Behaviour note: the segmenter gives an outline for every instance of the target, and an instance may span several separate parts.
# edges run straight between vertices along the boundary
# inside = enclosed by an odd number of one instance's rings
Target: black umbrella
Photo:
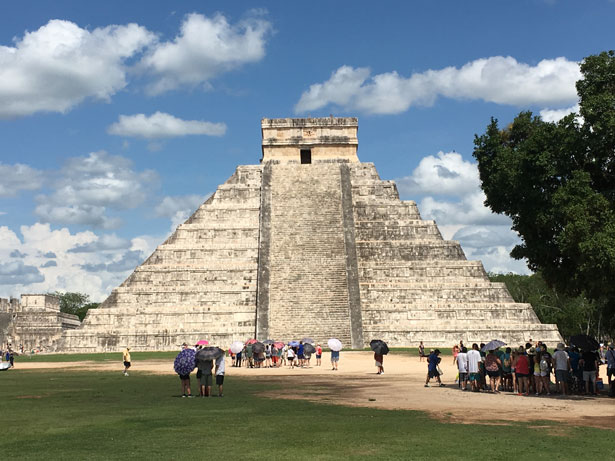
[[[594,351],[598,350],[600,346],[597,340],[591,336],[584,334],[576,335],[570,338],[570,344],[577,347],[582,350],[589,351]]]
[[[316,350],[314,346],[312,344],[308,343],[306,344],[304,344],[304,353],[307,354],[311,354],[315,352]]]
[[[252,349],[254,353],[260,353],[265,351],[265,345],[261,342],[257,342],[252,345]]]
[[[389,350],[387,343],[381,340],[372,340],[370,343],[370,348],[376,353],[380,355],[384,355],[388,354]]]
[[[225,351],[217,347],[206,347],[196,352],[196,360],[197,362],[210,360],[214,360],[224,355]]]

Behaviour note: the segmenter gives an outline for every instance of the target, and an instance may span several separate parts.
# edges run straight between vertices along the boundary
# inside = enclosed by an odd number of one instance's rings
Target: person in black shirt
[[[595,352],[589,351],[584,350],[581,356],[579,363],[583,370],[583,378],[585,382],[585,390],[586,394],[589,394],[589,384],[591,380],[593,388],[593,394],[598,396],[596,385],[596,379],[598,367],[598,356]]]

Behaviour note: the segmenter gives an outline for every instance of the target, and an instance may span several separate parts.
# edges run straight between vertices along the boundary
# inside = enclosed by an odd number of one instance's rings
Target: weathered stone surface
[[[13,349],[17,349],[21,344],[25,350],[39,349],[46,350],[53,350],[57,348],[59,339],[64,331],[78,327],[80,322],[77,316],[60,312],[60,302],[57,296],[46,294],[22,294],[20,303],[18,299],[0,299],[0,344],[10,344]]]
[[[541,325],[530,305],[515,303],[503,285],[490,282],[480,261],[467,261],[458,242],[443,240],[435,222],[422,219],[414,201],[400,201],[394,181],[381,181],[373,164],[359,162],[356,156],[358,122],[353,118],[321,118],[317,119],[263,119],[263,165],[242,166],[119,287],[115,289],[99,309],[90,311],[80,329],[65,332],[58,348],[65,351],[104,351],[130,346],[135,350],[172,349],[185,341],[191,344],[202,338],[226,347],[230,342],[255,336],[259,339],[291,340],[309,336],[320,342],[336,336],[347,346],[362,347],[372,339],[382,339],[394,346],[413,346],[422,341],[428,346],[452,345],[462,339],[467,343],[498,338],[513,344],[532,338],[552,344],[562,339],[554,325]]]

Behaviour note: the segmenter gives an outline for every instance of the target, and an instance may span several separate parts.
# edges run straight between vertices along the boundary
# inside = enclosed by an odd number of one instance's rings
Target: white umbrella
[[[332,339],[329,339],[327,344],[332,351],[340,351],[342,348],[342,344],[340,340],[335,338],[330,338]]]
[[[242,351],[244,347],[244,343],[240,341],[236,341],[231,344],[230,349],[232,353],[236,354]]]

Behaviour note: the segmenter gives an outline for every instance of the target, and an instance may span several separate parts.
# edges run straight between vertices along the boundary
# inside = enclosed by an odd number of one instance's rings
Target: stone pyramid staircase
[[[285,341],[310,336],[318,342],[324,342],[331,337],[337,337],[346,344],[350,344],[350,323],[341,191],[340,178],[340,169],[338,164],[323,163],[319,164],[271,164],[270,237],[269,260],[270,275],[269,286],[269,300],[268,337]]]
[[[466,344],[499,338],[511,344],[520,344],[531,338],[540,339],[552,345],[562,339],[555,325],[541,324],[530,305],[515,303],[503,284],[490,282],[480,261],[467,261],[458,241],[444,241],[434,221],[422,220],[415,203],[400,201],[394,182],[380,180],[373,163],[362,163],[350,165],[352,188],[364,341],[368,343],[372,339],[382,339],[396,345],[417,345],[422,340],[426,346],[452,345],[463,339]]]

